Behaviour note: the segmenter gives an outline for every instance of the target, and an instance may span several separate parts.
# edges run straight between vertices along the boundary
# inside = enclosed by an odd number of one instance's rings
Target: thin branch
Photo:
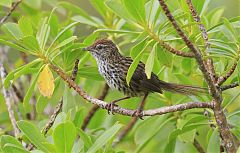
[[[78,69],[79,59],[76,59],[73,70],[72,71],[72,72],[71,78],[74,82],[77,76]]]
[[[126,136],[136,123],[139,118],[140,117],[133,117],[127,125],[127,127],[126,125],[122,131],[121,131],[116,140],[113,144],[113,146],[116,146],[117,144],[118,143]]]
[[[53,125],[58,114],[61,112],[63,104],[63,97],[55,108],[54,111],[49,120],[42,130],[41,131],[42,134],[46,135],[47,133]],[[77,76],[78,66],[79,61],[80,60],[76,59],[74,67],[72,71],[72,73],[71,77],[72,81],[76,81],[75,80]],[[35,146],[31,143],[30,143],[27,148],[28,151],[29,149],[29,151],[33,149],[34,147]]]
[[[129,122],[127,126],[125,126],[125,128],[121,131],[116,140],[113,144],[113,146],[114,146],[122,140],[128,133],[133,127],[136,123],[139,118],[140,117],[133,117],[130,122]],[[146,101],[147,95],[145,95],[142,100],[138,108],[139,110],[143,110],[146,103]],[[142,119],[141,117],[140,119]]]
[[[164,1],[165,0],[159,0],[160,5],[162,8],[165,14],[174,27],[178,34],[182,39],[190,50],[195,54],[195,57],[201,71],[202,71],[204,78],[206,81],[208,85],[210,94],[213,99],[214,108],[213,109],[216,121],[219,128],[220,133],[223,139],[224,145],[226,149],[227,152],[234,153],[236,152],[236,146],[233,140],[233,138],[232,133],[231,133],[227,122],[226,117],[221,107],[222,98],[221,93],[214,83],[215,81],[210,76],[206,66],[205,62],[207,61],[203,60],[201,52],[196,48],[183,31],[179,26]]]
[[[233,64],[230,69],[224,76],[220,76],[218,79],[217,84],[220,86],[232,75],[236,68],[237,67],[238,59],[233,63]]]
[[[61,100],[57,106],[55,107],[54,112],[51,116],[48,122],[42,130],[41,132],[45,135],[47,134],[47,133],[54,123],[57,116],[61,111],[62,109],[63,103],[63,99],[61,99]],[[72,73],[71,77],[72,81],[75,81],[77,75],[78,67],[79,60],[77,59],[76,59],[74,67],[72,71]]]
[[[193,144],[198,151],[200,153],[205,153],[204,149],[203,148],[200,144],[195,138]]]
[[[9,11],[0,21],[0,26],[7,20],[17,7],[22,1],[23,0],[18,0],[14,3],[13,4]]]
[[[235,82],[229,85],[227,85],[220,87],[221,91],[227,90],[233,88],[237,87],[238,85],[239,87],[239,83],[237,82]]]
[[[41,132],[41,134],[42,132],[45,136],[47,133],[54,123],[57,116],[61,111],[62,110],[63,100],[61,100],[56,107],[55,106],[54,112],[51,116],[48,122],[44,127]]]
[[[13,84],[11,85],[16,96],[20,102],[23,102],[23,98],[24,99],[21,93],[17,87]]]
[[[17,126],[16,119],[14,115],[14,111],[13,111],[11,103],[11,99],[9,90],[5,89],[4,84],[3,86],[4,82],[4,79],[5,81],[6,75],[5,70],[3,66],[3,64],[0,60],[0,75],[2,82],[2,88],[4,97],[8,111],[10,120],[14,130],[14,134],[16,138],[19,135],[20,131]]]
[[[93,105],[92,107],[85,118],[84,119],[81,129],[84,130],[85,130],[90,121],[96,112],[99,108],[99,106],[97,105]],[[109,87],[106,83],[105,85],[102,92],[98,98],[100,100],[104,100],[106,96],[107,95],[109,90]]]
[[[194,58],[194,54],[191,52],[184,52],[176,49],[172,47],[168,44],[162,40],[148,28],[146,28],[146,30],[151,37],[156,41],[164,48],[168,51],[176,55],[184,57]]]
[[[213,104],[212,103],[196,102],[189,102],[189,103],[174,105],[175,106],[162,107],[157,109],[147,110],[143,111],[143,116],[151,116],[160,115],[172,112],[181,111],[189,109],[198,108],[213,108]],[[108,103],[98,99],[94,98],[90,96],[85,92],[73,81],[59,68],[56,66],[52,64],[50,64],[51,69],[55,71],[67,84],[68,82],[69,87],[71,87],[83,98],[91,103],[99,106],[100,108],[105,109]],[[133,110],[122,108],[118,106],[114,106],[113,111],[113,112],[124,115],[129,116],[137,116],[137,115],[134,110]]]
[[[187,3],[189,7],[191,13],[196,23],[197,21],[200,32],[201,31],[203,39],[204,39],[206,52],[208,56],[208,49],[210,48],[210,44],[208,40],[208,36],[207,31],[205,27],[201,22],[201,20],[198,14],[197,13],[197,12],[193,5],[192,0],[186,0]],[[213,60],[210,58],[207,59],[207,64],[206,64],[208,68],[210,75],[211,79],[215,82],[217,81],[215,70],[213,64]]]

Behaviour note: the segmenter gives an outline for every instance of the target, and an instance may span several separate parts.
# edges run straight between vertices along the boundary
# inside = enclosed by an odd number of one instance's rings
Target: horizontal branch
[[[190,102],[188,103],[180,104],[172,106],[163,107],[156,109],[146,110],[142,112],[143,116],[151,116],[164,114],[172,112],[181,111],[189,109],[198,108],[212,108],[214,107],[212,103],[196,102]],[[94,98],[90,96],[85,92],[72,80],[59,68],[56,66],[52,64],[50,64],[51,69],[55,71],[67,84],[68,82],[69,87],[73,88],[81,97],[90,102],[93,104],[97,105],[101,108],[105,110],[108,103],[98,99]],[[129,116],[137,116],[137,115],[134,110],[127,109],[116,106],[113,108],[113,112],[124,115]]]

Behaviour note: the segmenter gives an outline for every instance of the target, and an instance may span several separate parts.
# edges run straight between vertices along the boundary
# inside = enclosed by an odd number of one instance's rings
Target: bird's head
[[[96,59],[101,60],[108,59],[110,60],[115,58],[119,56],[119,55],[121,56],[116,45],[110,40],[106,39],[99,39],[97,40],[91,45],[85,48],[82,49],[85,51],[89,51]]]

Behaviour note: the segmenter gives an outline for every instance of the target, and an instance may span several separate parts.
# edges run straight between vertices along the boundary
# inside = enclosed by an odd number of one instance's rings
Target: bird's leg
[[[145,94],[141,102],[138,107],[134,112],[132,115],[132,116],[136,116],[135,115],[139,117],[139,118],[143,120],[142,116],[143,116],[142,112],[143,110],[144,104],[145,106],[146,99],[148,95],[149,94]]]
[[[111,103],[107,104],[105,108],[108,110],[108,114],[110,114],[111,111],[114,116],[113,110],[114,106],[117,106],[116,103],[123,100],[131,98],[130,96],[122,98],[112,101]]]

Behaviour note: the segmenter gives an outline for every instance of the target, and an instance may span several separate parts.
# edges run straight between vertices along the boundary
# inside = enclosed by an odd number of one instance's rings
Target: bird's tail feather
[[[187,85],[182,85],[173,83],[169,83],[162,81],[160,81],[160,88],[164,90],[178,93],[186,95],[194,95],[203,94],[207,94],[208,92],[207,88],[193,86]]]

